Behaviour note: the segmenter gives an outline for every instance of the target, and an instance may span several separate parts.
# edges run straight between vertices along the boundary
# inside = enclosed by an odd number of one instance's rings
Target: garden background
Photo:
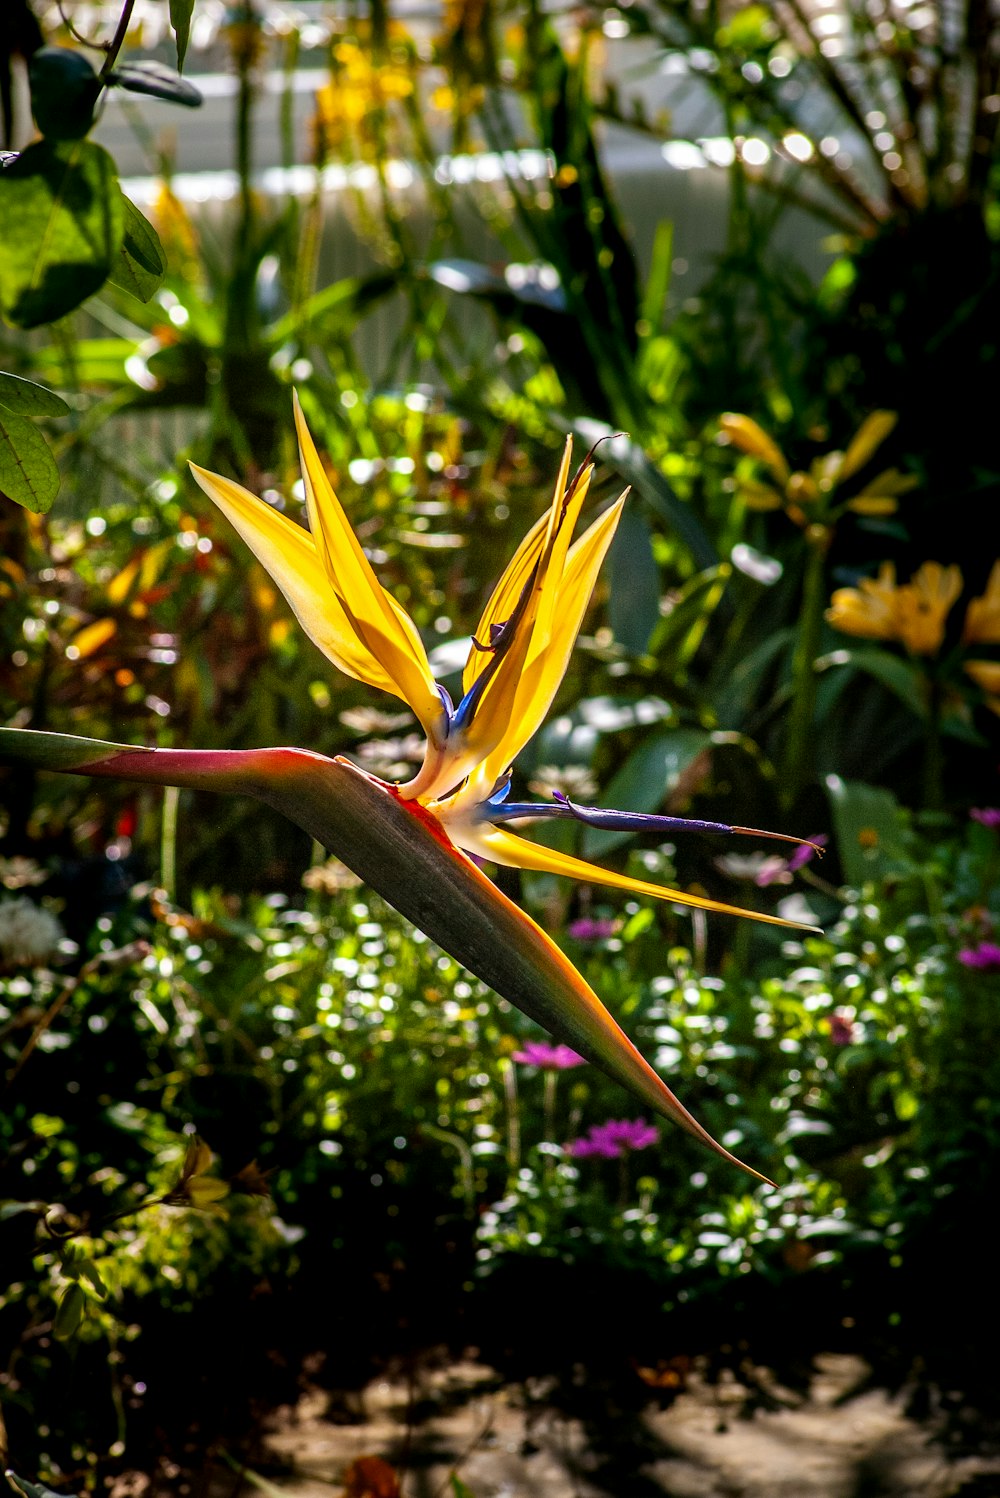
[[[691,1376],[768,1367],[803,1388],[815,1353],[854,1352],[960,1442],[985,1443],[997,1390],[994,1196],[1000,1129],[994,1011],[1000,968],[1000,568],[996,548],[1000,23],[988,0],[792,0],[768,5],[631,0],[616,7],[190,0],[11,0],[0,43],[0,93],[7,149],[0,187],[0,707],[5,725],[169,747],[303,746],[405,780],[422,746],[409,713],[326,667],[264,571],[189,478],[188,459],[234,477],[289,517],[304,517],[291,408],[296,389],[331,478],[381,580],[417,620],[439,679],[453,687],[489,588],[550,497],[565,434],[599,446],[591,512],[632,491],[554,711],[517,763],[516,792],[775,829],[826,844],[822,861],[692,832],[670,836],[558,822],[537,837],[638,876],[823,928],[809,935],[501,869],[497,881],[551,932],[678,1095],[720,1140],[778,1183],[760,1187],[667,1126],[599,1132],[640,1110],[594,1068],[536,1046],[549,1038],[433,946],[306,836],[256,803],[0,770],[0,1441],[25,1490],[127,1491],[137,1472],[193,1484],[257,1461],[266,1415],[311,1386],[356,1391],[377,1371],[472,1349],[503,1378],[545,1377],[553,1400],[590,1388],[623,1408],[671,1402]]]

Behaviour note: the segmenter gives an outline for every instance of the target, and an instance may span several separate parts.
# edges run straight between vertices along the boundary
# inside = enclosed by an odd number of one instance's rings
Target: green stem
[[[135,0],[125,0],[113,38],[107,45],[105,59],[101,69],[100,76],[103,80],[113,67],[124,43],[127,34],[135,4]]]
[[[176,896],[176,856],[178,813],[180,791],[175,787],[166,787],[164,794],[162,812],[161,837],[161,882],[169,900],[174,900]]]
[[[518,1089],[515,1068],[512,1062],[505,1060],[501,1067],[507,1114],[507,1160],[509,1176],[512,1180],[516,1177],[520,1162],[520,1150],[521,1146]]]
[[[782,771],[781,802],[786,811],[792,806],[813,770],[815,700],[816,696],[815,662],[819,653],[825,601],[825,560],[828,537],[824,529],[821,537],[806,540],[808,546],[798,636],[792,664],[792,699],[785,738]]]

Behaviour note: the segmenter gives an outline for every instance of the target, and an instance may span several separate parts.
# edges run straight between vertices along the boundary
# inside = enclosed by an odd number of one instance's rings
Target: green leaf
[[[48,140],[61,141],[79,140],[86,135],[93,123],[95,106],[102,87],[100,78],[82,53],[64,47],[43,47],[34,53],[29,64],[29,77],[32,113],[39,130]]]
[[[571,423],[569,428],[589,445],[601,438],[613,439],[603,442],[600,451],[601,460],[628,482],[649,509],[664,523],[667,530],[675,532],[687,548],[700,571],[717,565],[720,560],[713,543],[690,505],[679,499],[666,477],[649,459],[640,447],[623,436],[615,436],[612,428],[605,423],[583,417]]]
[[[124,226],[121,195],[112,158],[104,149],[88,141],[60,143],[44,141],[29,146],[0,176],[0,260],[5,268],[0,286],[0,309],[13,325],[29,328],[64,317],[105,283],[121,244]]]
[[[43,1484],[31,1482],[19,1476],[9,1468],[4,1474],[11,1486],[28,1498],[64,1498],[64,1495],[58,1494],[53,1490]]]
[[[666,668],[673,671],[686,667],[701,644],[710,619],[722,599],[732,571],[728,562],[699,573],[685,584],[677,596],[668,614],[659,621],[649,646],[650,652],[662,659]]]
[[[6,1221],[16,1216],[29,1213],[38,1217],[46,1211],[46,1203],[38,1201],[7,1201],[0,1204],[0,1222]]]
[[[472,1491],[455,1473],[451,1473],[450,1482],[452,1494],[452,1498],[474,1498]]]
[[[865,672],[902,700],[908,709],[925,719],[928,711],[922,690],[921,671],[913,663],[889,652],[875,647],[839,649],[831,656],[824,657],[816,663],[818,670],[841,666]]]
[[[602,804],[642,813],[656,812],[676,785],[682,773],[696,756],[711,743],[710,733],[701,729],[679,728],[657,734],[647,739],[630,756],[611,780],[602,796]],[[599,857],[633,837],[633,832],[587,828],[583,841],[583,853],[588,858]]]
[[[156,231],[132,201],[122,194],[124,221],[124,235],[118,259],[108,278],[110,282],[131,293],[144,303],[149,301],[162,283],[167,267],[166,258]]]
[[[83,1259],[79,1265],[79,1273],[85,1277],[98,1297],[103,1300],[108,1296],[108,1288],[97,1266],[88,1259]]]
[[[834,774],[826,777],[826,787],[832,810],[837,839],[837,849],[846,883],[859,890],[865,883],[885,877],[890,872],[907,866],[900,806],[890,791],[858,781],[845,781]]]
[[[161,63],[152,60],[130,63],[115,69],[107,74],[107,82],[128,91],[159,98],[193,108],[202,105],[202,95],[196,87],[173,70]]]
[[[178,70],[182,72],[189,40],[192,16],[194,5],[194,0],[169,0],[169,17],[175,36]]]
[[[659,619],[660,575],[653,555],[650,529],[645,519],[632,508],[625,506],[608,557],[610,588],[608,604],[609,621],[616,641],[633,655],[646,652],[650,637]]]
[[[44,437],[31,421],[25,417],[0,410],[0,492],[34,513],[44,513],[49,510],[58,492],[60,479],[57,466]]]
[[[9,412],[24,416],[43,417],[57,417],[68,413],[69,408],[66,402],[54,392],[32,381],[4,372],[0,372],[0,407]]]
[[[73,1282],[66,1289],[59,1304],[53,1324],[53,1336],[60,1341],[70,1341],[78,1330],[86,1308],[86,1295],[79,1283]]]

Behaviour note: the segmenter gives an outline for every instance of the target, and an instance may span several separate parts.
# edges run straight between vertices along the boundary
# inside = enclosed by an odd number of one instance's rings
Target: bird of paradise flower
[[[417,628],[405,610],[382,588],[328,480],[296,399],[295,410],[309,529],[295,523],[233,481],[192,465],[195,478],[273,577],[310,639],[345,674],[403,699],[427,734],[424,761],[414,778],[401,786],[380,780],[346,760],[296,748],[203,751],[144,748],[33,730],[0,729],[0,758],[52,770],[250,795],[287,814],[436,943],[514,1005],[713,1151],[760,1179],[768,1179],[730,1154],[685,1109],[619,1028],[601,1001],[547,934],[484,875],[471,855],[500,864],[573,877],[677,904],[789,926],[795,923],[626,876],[515,836],[507,824],[569,816],[598,827],[664,830],[682,828],[783,837],[755,829],[582,807],[563,797],[540,803],[510,801],[510,764],[541,724],[555,697],[626,497],[622,496],[572,542],[594,469],[592,453],[571,478],[571,442],[567,440],[551,506],[524,537],[486,606],[470,648],[457,707],[434,677]]]

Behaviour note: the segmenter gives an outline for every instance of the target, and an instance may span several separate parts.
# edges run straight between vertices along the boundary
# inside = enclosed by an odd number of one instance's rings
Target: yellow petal
[[[1000,643],[1000,560],[993,564],[984,594],[969,601],[964,622],[963,639],[965,643]]]
[[[898,501],[893,497],[870,494],[862,494],[847,503],[846,508],[852,512],[868,516],[881,516],[894,514],[898,509]]]
[[[210,1204],[220,1200],[229,1194],[229,1185],[217,1178],[204,1175],[200,1175],[187,1182],[187,1194],[192,1206],[199,1208],[204,1208]]]
[[[753,419],[743,414],[729,412],[720,417],[720,428],[732,444],[744,452],[759,459],[768,467],[781,485],[787,483],[790,473],[787,461],[775,442]]]
[[[837,482],[843,482],[864,466],[896,426],[898,418],[896,413],[885,410],[878,410],[871,413],[864,421],[852,439],[843,457],[837,477]]]
[[[237,483],[191,464],[195,479],[231,523],[283,593],[302,628],[329,660],[346,674],[376,688],[401,696],[399,687],[357,635],[352,621],[334,592],[309,533]]]
[[[737,493],[748,508],[755,511],[769,511],[782,508],[784,504],[784,496],[772,486],[755,480],[737,480]]]
[[[954,564],[945,566],[935,561],[926,561],[921,566],[908,583],[897,591],[898,637],[912,654],[935,655],[943,642],[948,614],[962,591],[963,581],[961,570]]]
[[[986,693],[991,696],[1000,696],[1000,662],[985,660],[970,660],[965,662],[963,669],[982,689]]]
[[[548,529],[551,511],[546,511],[535,523],[522,541],[493,592],[476,628],[475,638],[483,644],[489,645],[492,629],[509,619],[540,556]],[[468,691],[490,658],[490,652],[472,645],[463,673],[463,693]]]
[[[580,538],[571,549],[559,587],[555,615],[549,637],[542,648],[537,649],[533,638],[530,656],[518,681],[507,731],[471,777],[470,793],[477,801],[489,795],[497,781],[541,725],[549,710],[563,678],[601,567],[614,535],[627,496],[623,495]]]
[[[919,486],[921,480],[915,475],[902,473],[898,468],[893,467],[881,472],[868,482],[860,492],[861,496],[877,495],[900,496]]]
[[[589,463],[568,486],[572,441],[567,440],[552,507],[545,518],[544,532],[536,526],[525,539],[491,599],[484,620],[515,624],[500,658],[488,651],[472,653],[483,658],[483,664],[475,662],[474,685],[490,670],[469,723],[449,740],[433,781],[422,780],[419,792],[426,797],[445,795],[488,757],[511,730],[519,687],[528,664],[547,648],[553,632],[570,541],[589,487],[594,465]],[[525,578],[518,589],[518,577]]]
[[[435,737],[442,720],[442,706],[422,641],[409,615],[381,586],[326,475],[296,397],[294,407],[304,485],[313,540],[333,588],[358,637],[395,685],[394,691],[407,702],[430,737]]]
[[[536,872],[550,873],[624,890],[631,893],[710,911],[745,917],[770,924],[809,930],[819,929],[760,912],[743,909],[710,899],[626,876],[518,837],[505,830],[482,823],[477,827],[454,832],[455,837],[461,835],[461,845],[470,852],[500,864]]]

